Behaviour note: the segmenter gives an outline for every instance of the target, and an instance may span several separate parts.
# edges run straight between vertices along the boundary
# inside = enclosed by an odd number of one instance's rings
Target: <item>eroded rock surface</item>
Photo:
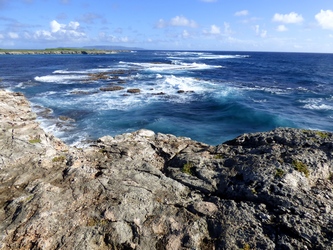
[[[215,147],[185,138],[142,130],[114,137],[106,136],[99,139],[95,144],[83,149],[69,147],[53,136],[46,134],[38,125],[28,103],[22,95],[0,90],[1,139],[0,146],[0,249],[332,249],[333,239],[333,175],[333,134],[325,132],[281,128],[269,132],[244,135]]]

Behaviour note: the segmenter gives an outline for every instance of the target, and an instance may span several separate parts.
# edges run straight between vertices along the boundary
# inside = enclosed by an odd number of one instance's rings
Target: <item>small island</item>
[[[103,49],[83,48],[49,48],[45,49],[0,49],[0,55],[54,55],[71,54],[75,54],[94,55],[113,54],[121,52],[129,52],[129,50],[115,50]]]

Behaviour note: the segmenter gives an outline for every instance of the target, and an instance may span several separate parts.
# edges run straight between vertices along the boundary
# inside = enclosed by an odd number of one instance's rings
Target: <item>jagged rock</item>
[[[121,86],[109,86],[107,87],[101,87],[100,90],[103,91],[115,91],[122,90],[125,88]]]
[[[211,146],[182,137],[142,130],[113,137],[105,135],[90,146],[83,149],[68,147],[52,136],[44,133],[35,120],[36,116],[23,96],[0,90],[1,125],[0,181],[0,249],[238,249],[332,249],[333,229],[333,174],[333,134],[326,132],[282,128],[263,133],[245,134],[218,146]]]

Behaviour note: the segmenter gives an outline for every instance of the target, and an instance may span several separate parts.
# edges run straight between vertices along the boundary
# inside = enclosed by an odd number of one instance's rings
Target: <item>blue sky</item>
[[[40,49],[54,47],[76,47],[90,45],[113,45],[137,47],[148,49],[200,50],[267,51],[313,52],[324,52],[333,53],[333,0],[327,0],[93,0],[0,0],[0,48],[16,49],[21,48]]]

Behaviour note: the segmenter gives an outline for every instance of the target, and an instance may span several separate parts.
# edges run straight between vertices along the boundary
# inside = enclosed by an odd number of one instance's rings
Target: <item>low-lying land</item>
[[[0,91],[0,249],[332,249],[333,229],[333,134],[328,132],[283,128],[267,132],[243,135],[217,146],[210,146],[187,138],[141,130],[113,137],[105,136],[86,148],[69,147],[53,136],[44,132],[36,121],[36,116],[31,110],[29,103],[22,94]]]
[[[56,48],[54,49],[34,50],[30,50],[24,49],[20,50],[0,49],[0,55],[43,55],[54,54],[54,55],[69,54],[112,54],[120,52],[128,52],[125,50],[107,50],[87,49],[83,49],[77,48],[79,49],[72,48],[66,49],[68,48]]]

